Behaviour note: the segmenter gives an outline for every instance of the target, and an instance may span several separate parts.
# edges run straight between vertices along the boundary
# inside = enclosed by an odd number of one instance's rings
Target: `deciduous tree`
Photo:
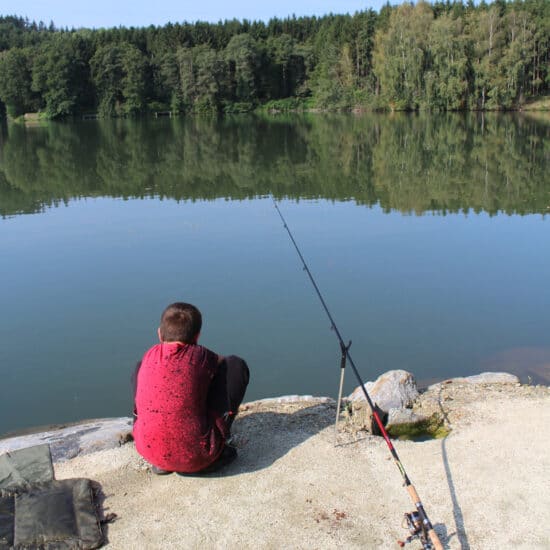
[[[33,111],[37,105],[37,101],[31,87],[32,83],[32,74],[31,70],[32,62],[32,53],[29,49],[13,48],[0,54],[0,100],[5,103],[9,116],[17,117],[28,111]]]

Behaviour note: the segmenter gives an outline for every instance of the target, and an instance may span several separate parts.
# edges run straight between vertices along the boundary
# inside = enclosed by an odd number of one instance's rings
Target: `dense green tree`
[[[431,7],[423,1],[416,5],[402,4],[390,15],[387,31],[378,31],[375,38],[374,69],[379,78],[381,92],[388,102],[391,108],[400,109],[417,109],[421,102],[424,92],[423,73],[427,64],[428,50],[427,39],[433,19],[433,13]]]
[[[352,48],[358,87],[369,92],[374,92],[375,80],[372,65],[372,54],[377,16],[373,9],[366,12],[362,12],[356,15],[353,20],[356,26],[355,32],[353,33],[354,41]]]
[[[143,111],[146,105],[147,81],[147,62],[142,52],[135,47],[125,47],[122,57],[122,69],[123,75],[121,83],[121,90],[123,98],[123,113],[126,115],[133,115]]]
[[[516,3],[518,8],[525,7],[532,16],[535,27],[534,36],[534,50],[532,62],[532,68],[531,95],[536,96],[542,93],[548,93],[550,86],[550,4],[544,0],[531,0],[524,5],[521,1]]]
[[[257,74],[260,58],[258,46],[256,40],[250,35],[246,33],[242,33],[232,37],[224,51],[226,60],[228,64],[228,81],[230,97],[236,101],[252,103],[257,99],[258,95],[257,80],[258,82]]]
[[[526,11],[512,9],[504,19],[504,28],[507,40],[507,45],[499,62],[499,68],[505,79],[505,86],[501,94],[500,104],[507,108],[515,104],[519,105],[524,103],[526,91],[530,89],[533,78],[531,63],[535,53],[535,28],[531,17]]]
[[[322,57],[317,66],[314,77],[313,90],[317,105],[321,107],[326,107],[335,106],[341,108],[348,108],[354,106],[354,91],[356,88],[356,80],[350,46],[349,44],[345,44],[339,49],[334,46],[327,47],[323,53]]]
[[[121,47],[116,45],[105,45],[98,48],[91,60],[91,64],[92,78],[97,90],[98,95],[99,111],[102,116],[114,116],[122,113],[121,105],[123,101],[122,88],[122,80],[124,75],[122,65],[122,61],[123,51]]]
[[[463,23],[461,19],[456,18],[451,15],[443,14],[432,23],[428,36],[428,45],[430,57],[429,67],[425,74],[425,84],[426,88],[425,101],[428,107],[443,110],[458,110],[466,107],[468,95],[468,81],[469,65],[467,52],[468,44],[464,34]]]
[[[191,111],[198,95],[198,89],[196,79],[196,73],[194,63],[194,58],[192,48],[180,47],[176,53],[176,61],[181,89],[180,93],[182,100],[182,106],[184,111]]]
[[[203,44],[194,48],[196,75],[196,83],[199,91],[194,110],[200,112],[216,112],[221,109],[223,93],[226,85],[227,65],[221,54]]]
[[[89,92],[90,86],[89,63],[85,41],[77,35],[65,34],[54,34],[51,40],[46,43],[34,60],[33,69],[32,89],[43,97],[45,112],[49,117],[54,118],[75,114],[81,111],[89,105],[91,100]]]
[[[287,97],[292,94],[293,85],[291,72],[292,68],[291,64],[295,50],[295,41],[290,35],[283,33],[274,37],[270,37],[267,42],[267,47],[270,57],[273,62],[275,70],[275,82],[278,83],[278,88],[275,92],[275,97]]]
[[[179,69],[175,52],[170,51],[162,55],[160,62],[157,68],[158,72],[159,86],[159,99],[164,102],[169,104],[171,110],[177,113],[184,110],[184,102]]]
[[[5,103],[9,115],[15,117],[19,116],[26,112],[35,110],[37,105],[36,97],[32,90],[32,52],[28,49],[13,48],[0,54],[0,100]]]
[[[30,22],[27,18],[23,18],[14,16],[0,16],[0,51],[7,50],[13,48],[23,48],[37,45],[49,39],[53,33],[57,32],[56,27],[52,24],[47,28],[43,22],[38,23]]]
[[[120,116],[134,114],[140,111],[145,107],[146,85],[145,79],[147,66],[145,57],[137,47],[124,43],[119,45],[109,44],[98,48],[90,62],[93,81],[98,91],[99,111],[103,116]]]
[[[499,97],[506,83],[499,72],[499,60],[503,53],[505,35],[503,31],[499,7],[493,4],[489,9],[472,12],[469,23],[470,29],[470,38],[473,44],[474,56],[473,60],[474,82],[474,105],[481,109],[499,107]]]
[[[310,94],[307,81],[309,71],[307,66],[311,67],[311,47],[298,43],[290,34],[283,33],[267,38],[260,75],[260,83],[264,91],[262,97],[275,99],[296,96],[306,96]]]
[[[192,48],[179,48],[176,53],[175,59],[177,74],[177,81],[180,87],[175,93],[179,103],[180,110],[198,112],[219,112],[222,107],[222,100],[226,84],[227,73],[226,68],[226,63],[221,54],[205,45]]]

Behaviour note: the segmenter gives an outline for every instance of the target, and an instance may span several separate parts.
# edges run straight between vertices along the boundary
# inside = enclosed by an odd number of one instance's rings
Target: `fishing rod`
[[[362,390],[376,423],[403,478],[404,484],[417,510],[405,515],[406,522],[411,534],[404,542],[397,542],[401,546],[417,538],[422,542],[424,550],[443,550],[443,547],[425,511],[424,507],[416,490],[406,472],[378,413],[378,409],[373,402],[366,389],[363,381],[349,352],[351,341],[346,345],[314,278],[275,199],[273,198],[274,205],[297,253],[323,307],[331,323],[331,328],[335,333],[339,342],[342,354],[341,365],[342,374],[338,402],[338,408],[340,407],[342,383],[346,357],[349,362]]]

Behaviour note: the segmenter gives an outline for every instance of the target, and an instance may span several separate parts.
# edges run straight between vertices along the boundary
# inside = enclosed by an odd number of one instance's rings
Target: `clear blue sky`
[[[57,27],[80,27],[97,28],[102,27],[163,25],[169,22],[195,21],[199,20],[214,22],[225,19],[267,20],[274,16],[281,18],[289,16],[316,15],[351,13],[370,8],[378,11],[386,0],[274,0],[267,2],[260,0],[182,0],[84,0],[1,0],[0,5],[0,15],[17,15],[49,24],[52,20]],[[400,0],[393,0],[392,4],[400,3]]]

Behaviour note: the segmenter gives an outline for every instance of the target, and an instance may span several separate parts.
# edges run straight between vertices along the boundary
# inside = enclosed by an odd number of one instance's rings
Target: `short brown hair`
[[[202,326],[202,317],[200,311],[191,304],[179,302],[169,305],[162,314],[159,329],[162,342],[171,342],[178,341],[189,344],[195,343]]]

